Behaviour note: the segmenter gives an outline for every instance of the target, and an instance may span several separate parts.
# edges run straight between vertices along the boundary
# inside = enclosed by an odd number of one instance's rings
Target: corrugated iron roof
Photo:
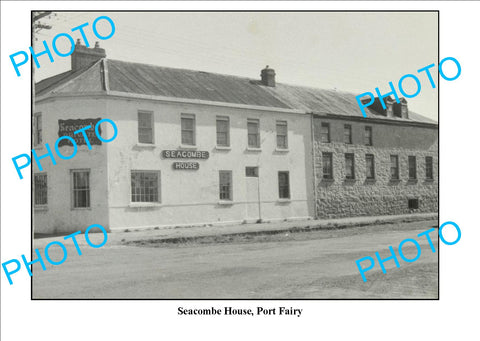
[[[91,66],[77,71],[66,72],[41,81],[36,86],[36,96],[46,94],[51,91],[69,93],[104,91],[108,83],[108,89],[112,91],[143,95],[158,96],[237,104],[251,105],[275,108],[294,109],[325,115],[332,115],[358,117],[363,117],[354,94],[341,91],[318,89],[277,83],[275,87],[264,86],[258,80],[247,78],[206,72],[172,68],[106,59],[102,59]],[[368,108],[366,112],[368,117],[397,121],[412,121],[437,124],[436,122],[409,110],[409,120],[396,117],[388,118]],[[107,75],[108,79],[103,78],[105,69]]]

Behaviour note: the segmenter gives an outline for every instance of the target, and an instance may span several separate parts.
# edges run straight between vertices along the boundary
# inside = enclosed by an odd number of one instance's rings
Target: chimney
[[[261,70],[261,80],[262,84],[266,86],[275,87],[275,73],[274,69],[270,69],[268,65],[267,65],[265,69]]]
[[[400,100],[400,103],[394,103],[393,112],[394,110],[394,116],[401,118],[408,119],[408,105],[406,99],[403,97],[402,97],[398,100]]]
[[[75,47],[74,51],[71,56],[71,70],[75,71],[85,67],[91,65],[101,59],[106,57],[105,49],[101,48],[100,47],[97,41],[94,48],[88,48],[80,43],[80,39],[78,39]]]

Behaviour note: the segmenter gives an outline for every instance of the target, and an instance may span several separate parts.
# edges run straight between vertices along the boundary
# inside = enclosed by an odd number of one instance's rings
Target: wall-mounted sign
[[[198,170],[199,168],[199,163],[197,162],[174,162],[172,166],[173,166],[173,169],[180,170]]]
[[[207,151],[199,151],[177,150],[164,150],[163,149],[162,154],[164,158],[181,158],[202,159],[208,159],[209,157],[209,152]]]
[[[96,119],[76,119],[58,120],[59,127],[58,134],[59,137],[65,136],[69,136],[73,138],[77,145],[86,145],[86,142],[82,132],[74,134],[74,132],[85,127],[89,125],[92,127],[84,131],[91,145],[101,145],[102,143],[98,138],[95,133],[95,126],[102,118],[98,118]],[[72,146],[72,144],[67,139],[62,139],[58,145],[60,147],[65,145]],[[98,131],[101,135],[101,127],[100,125]]]

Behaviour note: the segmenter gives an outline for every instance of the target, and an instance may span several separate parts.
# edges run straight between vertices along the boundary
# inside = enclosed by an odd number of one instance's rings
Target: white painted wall
[[[49,157],[40,161],[47,175],[48,191],[48,205],[44,208],[34,208],[34,233],[74,232],[80,230],[84,231],[90,224],[100,224],[105,227],[109,226],[107,210],[107,163],[106,144],[92,146],[92,150],[88,150],[86,145],[78,146],[77,156],[67,161],[56,156],[54,149],[55,142],[58,137],[58,119],[101,118],[106,118],[106,99],[79,98],[70,97],[44,101],[36,104],[35,112],[42,112],[43,128],[43,144],[48,143],[55,156],[57,164],[53,165]],[[90,201],[91,207],[87,209],[72,209],[72,202],[70,169],[90,169]],[[59,148],[63,155],[70,155],[73,147],[64,146]],[[35,147],[39,156],[46,154],[47,150],[43,147]],[[33,173],[40,172],[37,166],[32,159]]]
[[[256,166],[260,167],[261,207],[263,221],[313,217],[313,186],[311,160],[311,135],[310,119],[308,115],[281,113],[195,104],[171,103],[142,99],[109,98],[106,109],[119,128],[118,138],[108,145],[108,168],[109,188],[108,195],[110,228],[115,229],[123,228],[209,224],[245,221],[247,214],[245,166]],[[173,159],[162,159],[161,152],[166,149],[179,149],[181,145],[180,117],[182,113],[196,114],[196,150],[210,152],[210,158],[206,160],[192,160],[200,163],[200,170],[172,170]],[[135,207],[130,203],[130,170],[161,170],[161,205]],[[137,113],[140,109],[154,112],[154,148],[137,145]],[[230,116],[230,150],[216,150],[216,115]],[[233,179],[233,205],[219,205],[219,170],[231,170]],[[260,118],[261,141],[261,152],[247,151],[247,118]],[[276,152],[276,120],[288,120],[288,134],[289,152]],[[291,201],[282,203],[278,200],[278,171],[290,171]]]

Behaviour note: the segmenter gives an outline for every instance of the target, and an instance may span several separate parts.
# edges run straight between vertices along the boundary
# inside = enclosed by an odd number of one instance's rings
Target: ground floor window
[[[222,200],[232,200],[232,172],[227,170],[222,170],[220,171],[219,172],[219,199]]]
[[[159,188],[160,178],[160,172],[156,171],[139,171],[135,170],[131,172],[131,202],[160,202]]]
[[[369,179],[375,179],[375,168],[374,155],[372,154],[366,154],[366,178]]]
[[[90,208],[90,183],[89,178],[90,170],[71,170],[72,178],[73,203],[73,208]]]
[[[415,180],[417,179],[416,168],[416,157],[414,156],[408,156],[408,161],[409,179],[411,180]]]
[[[426,179],[431,180],[433,180],[433,158],[428,156],[425,158],[426,166]]]
[[[352,153],[348,153],[346,154],[345,155],[345,175],[346,179],[355,179],[355,175],[354,158],[354,154]]]
[[[279,172],[278,173],[279,193],[279,198],[282,199],[289,199],[290,197],[289,175],[289,171],[281,171]]]
[[[322,154],[323,170],[323,178],[326,179],[333,179],[333,170],[332,157],[333,159],[332,153],[327,152],[323,152]]]
[[[35,174],[34,177],[34,205],[47,205],[48,201],[47,200],[47,174]]]

